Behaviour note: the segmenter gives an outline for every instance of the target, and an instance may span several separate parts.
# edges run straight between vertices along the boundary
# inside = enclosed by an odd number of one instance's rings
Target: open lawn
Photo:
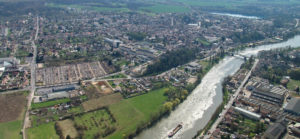
[[[113,139],[119,139],[125,136],[127,136],[135,131],[139,125],[150,121],[152,116],[159,113],[160,109],[161,109],[163,104],[167,99],[167,97],[163,96],[164,92],[165,92],[166,88],[162,88],[162,89],[155,90],[143,95],[123,100],[110,106],[109,105],[109,109],[114,117],[115,117],[117,124],[117,131],[116,131],[111,135],[106,138]]]
[[[50,123],[40,125],[40,126],[27,129],[27,138],[30,139],[42,139],[40,138],[49,139],[59,139],[59,137],[56,133],[55,128],[55,124],[54,122],[50,122]]]
[[[2,123],[0,123],[0,139],[21,139],[22,137],[20,133],[22,128],[22,122],[24,121],[20,120],[15,120],[17,121],[13,121]]]
[[[49,101],[38,103],[34,103],[31,105],[31,109],[35,109],[40,108],[52,106],[63,103],[66,103],[72,101],[68,98],[64,98],[66,99],[61,99]]]
[[[108,95],[95,99],[91,99],[82,103],[82,104],[84,111],[89,111],[101,108],[105,106],[107,106],[118,102],[122,100],[123,98],[121,94],[120,93],[116,93],[114,94]]]

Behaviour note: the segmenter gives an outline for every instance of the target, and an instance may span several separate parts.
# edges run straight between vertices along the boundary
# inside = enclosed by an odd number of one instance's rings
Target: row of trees
[[[256,31],[254,32],[238,32],[234,33],[231,37],[233,41],[234,40],[236,42],[246,43],[250,42],[257,41],[265,39],[264,35],[263,35],[260,33]]]

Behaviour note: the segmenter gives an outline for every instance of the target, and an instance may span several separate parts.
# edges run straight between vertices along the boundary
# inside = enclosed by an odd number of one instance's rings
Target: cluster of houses
[[[18,66],[20,62],[18,59],[14,58],[0,58],[0,91],[3,91],[15,89],[22,89],[27,87],[30,83],[30,73],[28,70]]]

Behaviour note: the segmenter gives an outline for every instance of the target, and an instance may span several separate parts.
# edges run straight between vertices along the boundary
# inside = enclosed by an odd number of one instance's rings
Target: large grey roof
[[[288,104],[285,108],[287,110],[293,111],[297,113],[300,113],[300,98],[292,98]]]

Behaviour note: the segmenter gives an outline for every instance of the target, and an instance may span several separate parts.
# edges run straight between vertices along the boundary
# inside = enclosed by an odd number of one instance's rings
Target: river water
[[[211,14],[220,15],[229,16],[233,17],[242,18],[255,19],[261,19],[259,17],[255,16],[249,16],[238,14],[224,13],[213,13]]]
[[[226,57],[216,65],[203,77],[202,81],[193,91],[187,98],[184,102],[179,105],[170,115],[162,119],[156,124],[150,128],[145,130],[138,135],[135,139],[164,139],[168,138],[168,133],[172,131],[179,123],[183,123],[183,128],[175,135],[171,138],[176,139],[189,139],[196,135],[197,131],[201,130],[206,125],[217,108],[221,104],[222,100],[222,82],[224,78],[235,73],[240,67],[243,62],[243,59],[236,57]],[[238,53],[249,56],[252,55],[256,55],[259,51],[285,47],[287,46],[296,47],[300,46],[300,35],[283,42],[275,44],[257,46],[256,48],[252,48],[246,49]]]

